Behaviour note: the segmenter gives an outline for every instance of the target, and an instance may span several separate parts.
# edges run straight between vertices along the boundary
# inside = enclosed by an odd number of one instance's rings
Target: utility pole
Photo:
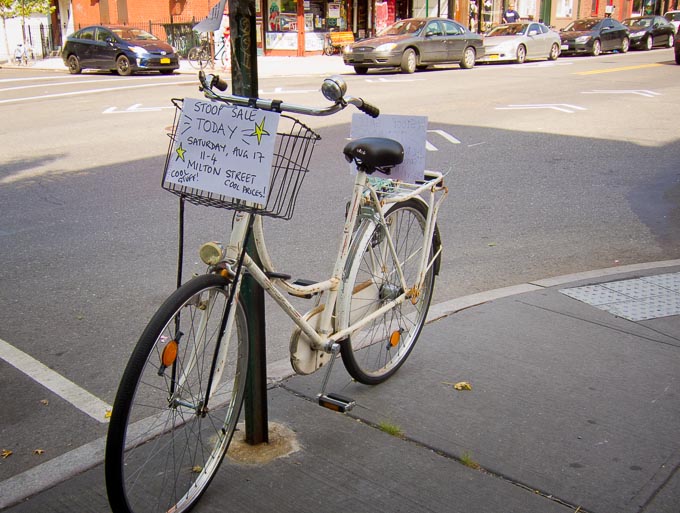
[[[247,444],[255,445],[268,442],[268,425],[266,371],[266,345],[264,291],[250,275],[245,275],[242,280],[241,297],[246,308],[248,320],[249,346],[250,352],[245,401],[246,435]],[[258,96],[257,52],[256,39],[256,17],[255,0],[229,0],[229,17],[231,40],[231,68],[233,94],[253,98]],[[261,265],[252,236],[246,249],[259,266]]]

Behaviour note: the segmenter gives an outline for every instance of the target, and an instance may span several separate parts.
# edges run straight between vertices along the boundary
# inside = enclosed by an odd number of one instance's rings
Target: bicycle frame
[[[414,198],[423,201],[421,194],[429,192],[428,211],[424,233],[423,247],[428,248],[432,245],[438,209],[448,192],[442,183],[444,176],[440,173],[433,173],[434,179],[417,186],[411,186],[412,190],[389,197],[380,197],[375,188],[368,182],[366,172],[357,172],[353,188],[353,193],[332,275],[326,280],[310,285],[299,285],[278,277],[270,278],[266,275],[277,274],[266,247],[261,216],[256,216],[253,224],[254,240],[262,265],[261,269],[246,252],[243,256],[243,266],[257,282],[309,339],[311,349],[332,353],[334,345],[412,296],[422,287],[425,276],[440,254],[440,250],[431,256],[429,251],[421,251],[417,284],[407,284],[404,279],[401,261],[397,266],[403,292],[357,322],[339,330],[332,324],[338,299],[338,290],[346,266],[357,221],[360,217],[360,207],[367,204],[373,207],[381,223],[385,225],[384,211],[392,204]],[[299,297],[307,297],[325,292],[329,292],[322,307],[320,320],[316,329],[285,297],[284,292]],[[244,249],[244,241],[251,214],[238,212],[236,216],[229,243],[225,253],[227,263],[234,264]],[[390,232],[385,230],[387,246],[396,263],[398,260]]]

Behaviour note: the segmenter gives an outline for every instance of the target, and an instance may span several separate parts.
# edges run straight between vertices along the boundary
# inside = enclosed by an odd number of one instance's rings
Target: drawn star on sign
[[[258,141],[258,146],[261,142],[262,136],[267,135],[271,135],[266,131],[264,127],[265,120],[263,117],[260,124],[256,124],[256,125],[253,132],[250,136],[256,136]]]
[[[176,148],[176,152],[177,154],[176,160],[181,159],[184,163],[185,159],[186,158],[184,158],[186,150],[183,148],[181,142],[179,146],[179,147]]]

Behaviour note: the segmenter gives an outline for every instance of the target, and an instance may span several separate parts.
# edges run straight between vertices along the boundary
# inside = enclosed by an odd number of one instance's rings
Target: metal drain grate
[[[561,289],[560,292],[568,296],[631,321],[640,321],[680,314],[680,272],[652,276],[573,288]]]

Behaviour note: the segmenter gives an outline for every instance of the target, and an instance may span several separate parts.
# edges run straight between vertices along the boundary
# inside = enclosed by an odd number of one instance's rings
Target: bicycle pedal
[[[353,399],[334,393],[325,394],[319,395],[318,400],[320,405],[331,410],[344,413],[350,411],[357,404]]]

